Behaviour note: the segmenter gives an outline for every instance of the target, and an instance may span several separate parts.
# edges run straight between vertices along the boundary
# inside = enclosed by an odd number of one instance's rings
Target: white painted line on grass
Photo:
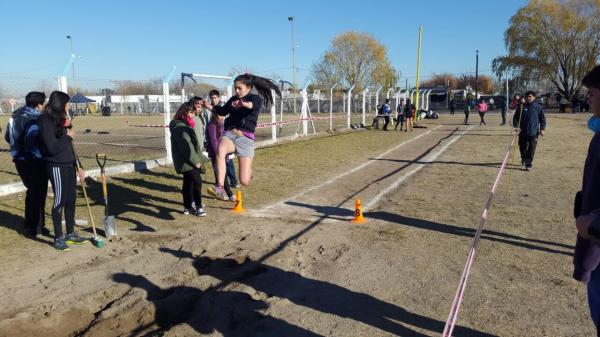
[[[363,212],[374,207],[380,200],[384,196],[394,190],[402,183],[408,178],[423,168],[427,164],[423,163],[421,164],[417,164],[415,168],[409,172],[403,175],[394,183],[383,190],[373,198],[371,200],[363,209]],[[468,128],[452,139],[445,144],[435,152],[431,153],[423,158],[423,162],[429,163],[435,160],[452,144],[468,131],[473,128],[473,125]]]
[[[283,204],[287,201],[295,199],[307,193],[332,183],[337,180],[364,168],[374,163],[378,160],[401,147],[422,137],[443,126],[444,125],[439,125],[432,129],[413,138],[407,140],[399,144],[379,155],[375,159],[366,161],[366,162],[344,173],[338,175],[322,183],[309,188],[290,197],[281,200],[275,203],[265,207],[256,212],[259,213],[264,212],[272,208]]]

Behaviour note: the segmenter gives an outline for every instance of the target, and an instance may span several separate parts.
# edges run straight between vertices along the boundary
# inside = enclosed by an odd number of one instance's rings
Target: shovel
[[[116,221],[114,215],[108,215],[108,196],[105,171],[106,158],[106,154],[96,154],[96,159],[101,171],[101,177],[103,197],[104,202],[105,206],[105,216],[103,222],[105,234],[107,237],[112,236],[116,236],[117,234]]]
[[[81,185],[86,203],[87,208],[90,221],[92,225],[93,235],[90,240],[93,245],[98,248],[104,247],[104,241],[97,235],[94,221],[86,189],[84,180],[80,180]],[[78,157],[73,147],[73,152],[75,156],[76,160],[76,166],[78,171],[83,168]]]

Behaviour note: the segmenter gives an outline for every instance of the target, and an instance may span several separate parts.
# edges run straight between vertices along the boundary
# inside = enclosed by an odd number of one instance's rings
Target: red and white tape
[[[332,119],[343,118],[347,118],[347,116],[336,116],[332,117],[323,117],[301,118],[276,122],[264,123],[258,123],[256,128],[267,128],[269,127],[283,125],[297,123],[304,121],[327,120]],[[130,124],[127,120],[125,123],[129,126],[133,127],[150,128],[168,128],[168,125],[152,124]]]
[[[488,215],[491,208],[493,199],[495,195],[501,179],[502,175],[506,168],[509,156],[514,146],[516,138],[516,134],[512,140],[495,180],[494,184],[488,197],[475,235],[472,240],[471,246],[468,254],[466,263],[462,273],[456,293],[452,304],[451,309],[442,334],[443,337],[451,337],[457,320],[458,314],[462,301],[466,287],[467,282],[475,256],[476,250],[484,227],[487,223],[488,219]]]

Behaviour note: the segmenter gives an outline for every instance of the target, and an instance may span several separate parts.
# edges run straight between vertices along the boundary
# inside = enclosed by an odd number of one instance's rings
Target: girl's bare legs
[[[252,164],[253,158],[251,157],[238,157],[239,171],[239,179],[241,184],[245,186],[249,185],[250,182],[252,178]]]
[[[216,183],[217,187],[223,187],[226,173],[226,159],[227,155],[235,151],[235,147],[232,141],[228,138],[222,137],[219,143],[217,157],[217,181]],[[241,172],[241,165],[240,170]]]

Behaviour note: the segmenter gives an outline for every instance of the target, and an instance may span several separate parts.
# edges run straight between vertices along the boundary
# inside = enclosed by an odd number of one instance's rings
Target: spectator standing
[[[6,129],[5,139],[10,145],[10,153],[19,176],[26,189],[25,200],[24,225],[24,235],[30,238],[34,238],[40,234],[49,235],[49,231],[45,228],[45,203],[47,195],[48,177],[46,171],[46,165],[40,148],[38,119],[43,109],[46,97],[44,93],[35,91],[27,94],[25,98],[26,105],[13,112]]]
[[[526,102],[521,109],[517,109],[513,117],[513,125],[519,132],[519,146],[521,155],[522,163],[527,171],[531,169],[534,158],[538,140],[538,136],[544,136],[546,127],[546,118],[542,107],[535,99],[535,93],[531,91],[526,93],[525,98]]]

